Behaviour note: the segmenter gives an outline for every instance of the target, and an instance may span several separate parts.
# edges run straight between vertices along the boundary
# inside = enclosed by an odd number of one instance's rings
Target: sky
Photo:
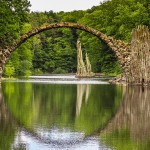
[[[99,5],[103,0],[29,0],[32,6],[30,7],[31,11],[40,11],[38,12],[45,11],[49,11],[51,10],[55,12],[59,12],[62,11],[67,12],[75,10],[85,10],[91,8],[91,7]]]

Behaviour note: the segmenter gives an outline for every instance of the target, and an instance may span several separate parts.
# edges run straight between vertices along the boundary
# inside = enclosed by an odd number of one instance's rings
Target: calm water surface
[[[29,80],[21,80],[10,82],[2,82],[0,89],[0,150],[46,150],[100,150],[146,150],[150,149],[150,88],[130,87],[126,87],[108,84],[105,80],[97,79],[88,80],[88,82],[66,78],[56,80],[56,79],[44,77],[45,79],[38,78]],[[72,80],[73,84],[70,84]]]

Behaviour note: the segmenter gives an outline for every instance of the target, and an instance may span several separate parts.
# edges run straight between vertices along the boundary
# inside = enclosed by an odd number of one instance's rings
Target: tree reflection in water
[[[150,88],[146,87],[143,88],[139,87],[124,87],[123,98],[122,97],[122,87],[107,85],[100,86],[96,85],[66,85],[47,85],[24,83],[20,84],[16,83],[7,84],[3,86],[3,93],[5,97],[5,104],[1,91],[0,94],[0,129],[0,145],[0,149],[8,149],[13,143],[16,148],[27,146],[21,141],[15,142],[17,136],[20,140],[19,134],[25,133],[44,143],[45,141],[51,144],[56,142],[57,144],[64,143],[61,138],[64,133],[70,137],[70,135],[80,137],[68,142],[70,143],[76,140],[76,144],[82,143],[87,137],[99,132],[100,130],[100,143],[102,142],[110,148],[125,150],[129,149],[148,149],[150,146],[150,96]],[[56,140],[52,137],[56,132],[59,136],[59,140],[55,136]],[[47,139],[46,134],[51,135],[51,139]],[[122,98],[121,105],[120,102],[121,97]],[[23,128],[23,132],[19,130]],[[64,130],[65,126],[67,130]],[[77,133],[83,133],[80,135]]]
[[[53,143],[57,144],[66,146],[69,140],[69,143],[84,144],[88,139],[84,137],[90,136],[104,126],[107,122],[112,116],[118,107],[122,96],[122,87],[106,85],[59,85],[24,83],[11,82],[9,83],[3,83],[3,93],[7,107],[15,120],[15,130],[14,128],[10,131],[9,136],[13,138],[9,145],[6,141],[5,143],[9,148],[11,144],[16,148],[22,148],[28,146],[28,142],[23,141],[23,138],[20,142],[18,139],[26,134],[30,137],[44,144],[47,143],[51,144]],[[63,135],[67,135],[68,140],[65,140],[66,144],[64,142]],[[9,120],[7,126],[11,125],[11,120]],[[52,136],[57,134],[57,138]],[[6,136],[4,128],[2,128]],[[3,107],[5,106],[3,103]],[[0,141],[2,141],[1,137]]]
[[[17,132],[17,127],[15,121],[13,119],[11,114],[7,108],[6,103],[5,105],[4,98],[2,93],[1,84],[0,87],[0,149],[3,150],[9,150],[11,146],[14,141],[15,137],[15,133]]]
[[[126,90],[123,99],[122,103],[115,115],[101,132],[101,138],[103,142],[115,148],[116,149],[122,150],[126,149],[130,150],[139,149],[139,150],[144,149],[149,149],[150,145],[150,88],[148,87],[143,87],[143,88],[138,86],[134,87],[126,87]]]

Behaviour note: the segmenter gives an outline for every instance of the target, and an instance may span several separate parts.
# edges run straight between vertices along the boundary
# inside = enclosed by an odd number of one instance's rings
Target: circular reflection
[[[92,134],[96,133],[107,124],[110,119],[114,114],[119,106],[122,95],[122,87],[106,84],[77,84],[49,84],[41,83],[19,82],[5,82],[2,84],[3,88],[3,93],[5,100],[5,102],[10,112],[15,119],[16,123],[21,130],[16,132],[16,136],[14,144],[13,143],[14,147],[26,147],[32,149],[43,147],[44,150],[48,147],[55,147],[59,148],[74,147],[78,150],[78,147],[87,148],[92,146],[101,147],[105,147],[100,144],[99,139]],[[22,139],[22,141],[16,140],[18,139]]]

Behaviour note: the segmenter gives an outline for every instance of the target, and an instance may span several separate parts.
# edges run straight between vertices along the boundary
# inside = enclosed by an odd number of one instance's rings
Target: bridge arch
[[[114,48],[118,48],[113,44],[119,44],[121,47],[121,44],[124,48],[127,47],[128,44],[120,40],[117,40],[110,36],[108,36],[105,34],[97,30],[87,26],[80,24],[68,22],[61,22],[59,23],[55,23],[44,25],[40,27],[33,29],[27,33],[21,36],[19,40],[14,44],[14,49],[16,49],[18,47],[28,39],[33,36],[42,32],[48,30],[55,28],[72,28],[82,30],[89,33],[94,34],[92,35],[96,36],[104,42],[111,48],[116,52],[116,49]]]
[[[0,78],[1,78],[3,70],[4,70],[4,66],[9,59],[11,55],[15,50],[16,49],[23,43],[31,37],[44,31],[49,30],[55,28],[72,28],[76,29],[83,30],[86,32],[90,33],[97,37],[109,46],[115,53],[121,66],[125,73],[126,72],[127,64],[127,60],[129,56],[130,46],[131,45],[120,40],[117,40],[110,36],[108,36],[105,34],[97,30],[87,26],[80,24],[68,22],[61,22],[59,23],[55,23],[44,25],[40,27],[33,29],[27,33],[23,34],[25,35],[20,36],[19,40],[15,41],[13,45],[10,47],[5,48],[7,49],[0,50],[0,59],[1,57],[0,64]],[[123,58],[127,58],[127,59],[123,59]]]

